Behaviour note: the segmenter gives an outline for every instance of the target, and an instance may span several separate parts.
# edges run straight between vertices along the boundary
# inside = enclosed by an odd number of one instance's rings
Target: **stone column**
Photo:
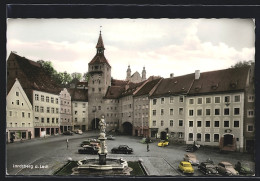
[[[103,115],[100,122],[99,121],[100,131],[99,138],[98,138],[100,141],[100,149],[98,153],[99,155],[99,164],[102,165],[106,165],[106,161],[107,149],[105,140],[107,139],[106,136],[105,131],[106,125],[105,120]]]

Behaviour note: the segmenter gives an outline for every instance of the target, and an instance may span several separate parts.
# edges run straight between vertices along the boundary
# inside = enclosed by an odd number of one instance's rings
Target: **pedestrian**
[[[66,138],[67,148],[68,150],[69,144],[69,140],[67,139]]]
[[[149,149],[149,143],[147,143],[147,152],[151,151]]]

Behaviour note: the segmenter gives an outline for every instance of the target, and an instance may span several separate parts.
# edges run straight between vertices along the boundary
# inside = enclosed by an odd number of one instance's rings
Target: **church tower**
[[[142,81],[146,80],[146,72],[145,67],[143,67],[142,74]]]
[[[130,65],[129,65],[127,70],[127,74],[126,79],[128,81],[130,81],[131,77],[131,72]]]
[[[104,115],[104,102],[103,98],[105,95],[109,86],[111,86],[111,67],[106,58],[104,54],[105,49],[102,37],[101,30],[100,32],[96,48],[97,49],[96,54],[93,59],[89,62],[88,67],[89,78],[88,83],[88,107],[89,119],[88,128],[89,130],[98,128],[98,123],[101,118],[102,115]]]

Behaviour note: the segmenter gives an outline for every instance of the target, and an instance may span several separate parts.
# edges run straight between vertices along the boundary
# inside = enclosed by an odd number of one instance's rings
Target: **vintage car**
[[[181,169],[182,173],[188,173],[193,174],[194,172],[194,170],[190,162],[185,161],[181,161],[179,164],[179,167],[178,167],[180,171]]]
[[[206,175],[212,175],[214,176],[218,174],[218,172],[216,168],[216,165],[213,164],[209,162],[201,162],[198,167],[199,170]]]
[[[196,156],[194,154],[188,153],[190,154],[185,154],[184,157],[184,161],[187,161],[191,163],[191,164],[197,166],[195,165],[199,165],[199,160],[197,160]]]
[[[115,137],[112,135],[108,135],[107,138],[107,140],[115,140]]]
[[[244,162],[242,162],[238,161],[235,165],[235,170],[236,170],[238,171],[240,175],[253,175],[253,172],[250,168],[248,163]]]
[[[81,142],[80,146],[83,147],[85,145],[89,145],[90,144],[90,140],[85,140]]]
[[[236,171],[231,163],[227,162],[220,162],[217,167],[216,166],[218,172],[222,175],[229,176],[234,176],[239,175],[238,171]]]
[[[75,129],[75,133],[78,134],[82,135],[83,134],[82,130],[77,129],[76,131]]]
[[[83,146],[83,148],[78,149],[78,153],[83,154],[97,154],[99,150],[96,148],[88,145],[84,145],[86,146]]]
[[[112,148],[111,151],[113,153],[118,153],[129,154],[133,152],[133,149],[129,147],[126,145],[120,145],[120,146]]]
[[[63,135],[71,135],[75,134],[71,131],[67,131],[63,132]]]
[[[159,148],[160,147],[168,146],[169,144],[169,142],[165,140],[161,140],[158,144]]]

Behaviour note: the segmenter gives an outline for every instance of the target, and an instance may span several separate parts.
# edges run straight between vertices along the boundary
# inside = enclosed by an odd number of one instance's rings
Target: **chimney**
[[[200,77],[200,70],[196,70],[195,73],[195,80],[198,80]]]
[[[171,73],[170,76],[170,78],[173,78],[174,77],[174,73]]]

